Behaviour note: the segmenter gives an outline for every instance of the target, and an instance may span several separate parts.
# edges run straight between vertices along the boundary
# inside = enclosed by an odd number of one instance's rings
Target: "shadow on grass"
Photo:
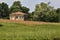
[[[60,38],[55,38],[52,40],[60,40]]]
[[[3,27],[2,23],[1,25],[0,23],[0,27]]]

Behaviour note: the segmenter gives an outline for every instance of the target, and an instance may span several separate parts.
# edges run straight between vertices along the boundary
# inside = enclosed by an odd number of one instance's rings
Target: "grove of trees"
[[[33,20],[37,21],[41,21],[50,22],[58,22],[60,17],[59,18],[60,14],[59,16],[60,12],[60,11],[59,7],[58,9],[54,9],[54,7],[48,5],[50,4],[48,3],[41,2],[43,3],[39,4],[36,5],[33,17]]]
[[[29,8],[28,8],[24,6],[23,7],[20,1],[16,1],[14,2],[13,2],[12,6],[9,8],[7,4],[3,2],[1,3],[0,4],[0,18],[4,19],[8,19],[9,18],[9,14],[13,12],[17,12],[20,11],[21,12],[29,14],[28,15],[28,20],[34,21],[38,21],[51,22],[60,22],[60,8],[55,9],[54,7],[50,6],[50,2],[46,3],[42,2],[41,3],[36,5],[35,7],[35,11],[31,12],[29,12]]]

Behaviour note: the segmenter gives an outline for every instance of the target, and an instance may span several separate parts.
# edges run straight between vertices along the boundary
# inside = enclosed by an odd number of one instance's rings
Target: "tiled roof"
[[[28,15],[26,13],[20,12],[15,12],[10,15]]]

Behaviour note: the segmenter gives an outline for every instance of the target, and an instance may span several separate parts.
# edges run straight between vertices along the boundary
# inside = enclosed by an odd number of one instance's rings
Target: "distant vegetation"
[[[29,9],[30,8],[28,8],[24,6],[23,7],[20,1],[16,1],[14,2],[13,2],[12,6],[9,8],[7,4],[3,2],[1,3],[0,4],[0,18],[7,19],[9,18],[9,14],[11,14],[13,12],[17,12],[18,11],[26,13],[29,15],[28,18],[28,20],[34,21],[38,21],[51,22],[60,22],[60,8],[55,9],[54,7],[50,6],[50,2],[46,3],[42,2],[41,3],[36,5],[35,7],[35,11],[31,12],[30,14]]]

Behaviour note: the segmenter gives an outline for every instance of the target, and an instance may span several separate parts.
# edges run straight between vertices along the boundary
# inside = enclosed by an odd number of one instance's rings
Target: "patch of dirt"
[[[46,22],[42,22],[30,21],[26,21],[16,20],[12,20],[0,19],[0,22],[11,22],[22,23],[29,25],[40,24],[57,24],[59,23],[54,23]]]

